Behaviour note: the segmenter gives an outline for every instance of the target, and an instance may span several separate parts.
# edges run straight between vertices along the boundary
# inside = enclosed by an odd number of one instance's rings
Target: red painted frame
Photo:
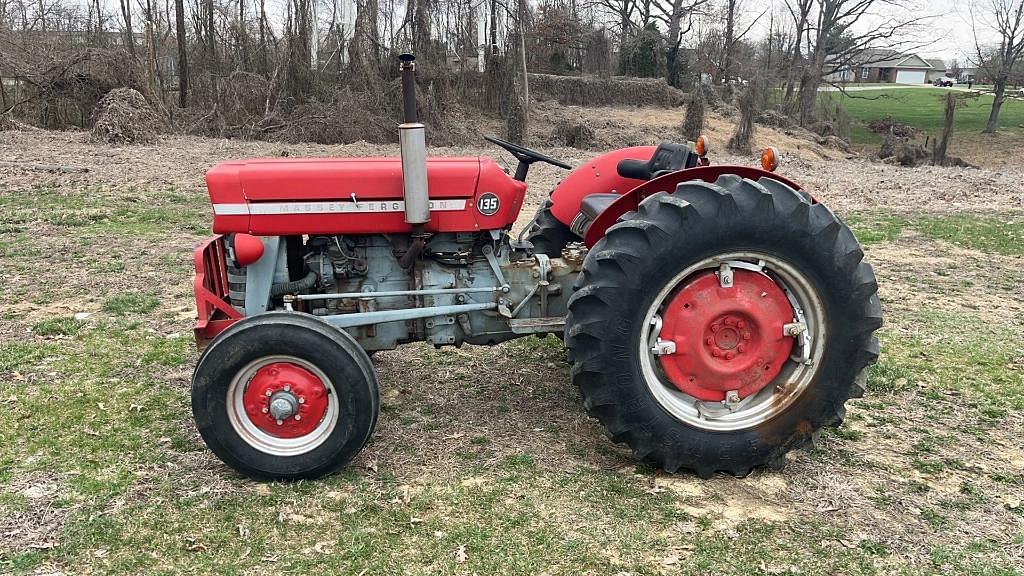
[[[228,285],[224,247],[222,236],[218,235],[205,241],[195,249],[194,258],[195,271],[194,290],[198,320],[194,329],[197,345],[202,348],[221,332],[244,316],[228,302]]]
[[[677,171],[667,174],[644,183],[625,193],[600,214],[588,228],[584,241],[588,247],[593,247],[605,234],[608,228],[615,224],[619,217],[628,212],[636,210],[642,200],[651,195],[660,192],[673,193],[679,183],[698,179],[708,182],[713,182],[726,173],[754,180],[764,177],[770,177],[798,190],[802,189],[799,185],[775,173],[752,167],[731,165],[712,165]]]

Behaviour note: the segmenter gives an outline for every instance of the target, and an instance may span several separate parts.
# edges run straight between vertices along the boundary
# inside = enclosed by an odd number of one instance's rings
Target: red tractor
[[[875,277],[850,229],[826,207],[774,170],[772,149],[761,162],[769,169],[709,165],[705,142],[634,147],[607,153],[576,168],[557,186],[518,240],[508,234],[523,204],[529,167],[535,162],[571,167],[536,151],[490,137],[519,161],[512,178],[489,158],[427,158],[423,125],[416,121],[413,58],[401,58],[404,122],[400,126],[401,158],[283,159],[221,163],[206,174],[216,236],[196,249],[197,341],[205,348],[192,379],[192,407],[198,430],[210,448],[228,465],[256,479],[316,478],[342,468],[361,450],[374,429],[380,401],[371,353],[417,340],[443,346],[490,345],[523,336],[553,334],[564,337],[572,373],[588,413],[600,421],[612,441],[629,444],[635,456],[672,472],[687,468],[706,478],[718,471],[744,476],[755,466],[778,463],[787,451],[808,441],[816,430],[842,422],[845,401],[863,394],[866,370],[879,354],[874,332],[882,322]]]

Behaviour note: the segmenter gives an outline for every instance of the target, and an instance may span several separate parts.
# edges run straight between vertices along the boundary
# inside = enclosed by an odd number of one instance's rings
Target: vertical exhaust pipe
[[[425,131],[424,125],[418,122],[416,105],[415,78],[415,56],[408,53],[399,55],[402,93],[403,123],[399,125],[399,130],[405,209],[405,221],[412,225],[411,240],[408,250],[398,261],[403,268],[410,268],[420,255],[425,245],[426,236],[424,226],[430,219],[426,156]]]
[[[399,126],[405,207],[405,222],[412,224],[425,224],[430,221],[426,157],[425,132],[424,124],[418,122],[416,105],[415,66],[415,57],[411,54],[399,55],[403,105],[403,123]]]

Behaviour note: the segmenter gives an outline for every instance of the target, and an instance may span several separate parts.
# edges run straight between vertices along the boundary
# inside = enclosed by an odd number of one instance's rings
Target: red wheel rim
[[[723,287],[713,270],[696,274],[674,295],[662,314],[661,340],[675,342],[675,353],[658,356],[660,366],[671,383],[682,392],[704,401],[723,401],[734,390],[739,398],[728,398],[733,401],[755,394],[775,379],[791,356],[794,340],[784,334],[784,326],[793,321],[794,311],[784,291],[767,275],[737,268],[733,273],[733,286]]]
[[[326,415],[329,403],[328,390],[321,379],[308,369],[290,362],[275,362],[258,368],[248,384],[242,399],[246,416],[260,431],[278,438],[299,438],[314,432]]]

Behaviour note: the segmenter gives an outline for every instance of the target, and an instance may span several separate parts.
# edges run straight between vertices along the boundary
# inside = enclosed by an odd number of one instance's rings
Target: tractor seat
[[[596,193],[584,197],[580,205],[580,212],[574,219],[570,227],[573,232],[580,236],[584,236],[587,228],[596,218],[616,200],[621,197],[619,194],[611,193]]]

